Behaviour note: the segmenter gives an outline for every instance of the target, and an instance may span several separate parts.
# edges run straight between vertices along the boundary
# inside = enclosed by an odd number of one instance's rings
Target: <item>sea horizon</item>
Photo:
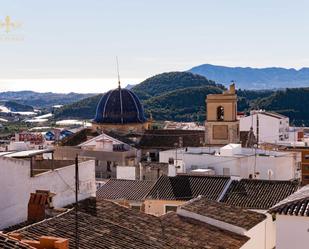
[[[118,85],[118,78],[54,78],[16,79],[11,79],[0,79],[0,92],[15,91],[33,91],[42,93],[46,92],[61,93],[103,93],[109,90],[116,88]],[[131,85],[137,84],[145,80],[141,78],[125,78],[121,80],[121,84],[123,88],[130,84]]]

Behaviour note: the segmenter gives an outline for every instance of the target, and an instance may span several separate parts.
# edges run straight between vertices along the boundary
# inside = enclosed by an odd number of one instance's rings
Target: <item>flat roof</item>
[[[30,150],[24,151],[12,152],[2,156],[13,158],[18,158],[31,157],[37,155],[41,155],[41,154],[54,152],[54,149],[44,149],[40,150]]]

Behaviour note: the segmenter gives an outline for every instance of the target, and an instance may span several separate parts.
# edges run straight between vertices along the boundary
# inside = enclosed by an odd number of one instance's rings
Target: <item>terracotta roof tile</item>
[[[114,200],[137,200],[135,201],[141,200],[146,196],[154,184],[156,182],[152,181],[129,180],[119,179],[111,179],[109,180],[108,180],[106,184],[105,184],[97,190],[97,198],[99,199]]]
[[[306,185],[293,194],[289,196],[285,199],[280,202],[270,209],[269,213],[275,213],[287,215],[304,216],[309,216],[309,185]]]
[[[189,200],[198,196],[202,195],[212,200],[217,200],[227,184],[230,179],[229,177],[219,176],[203,176],[183,175],[179,175],[174,177],[161,176],[157,181],[146,197],[148,199],[178,200]]]
[[[266,215],[256,212],[251,211],[238,207],[236,207],[215,201],[211,201],[204,197],[199,197],[192,200],[179,207],[181,209],[195,213],[207,217],[214,219],[249,230],[261,222],[266,219]]]
[[[233,249],[239,248],[246,243],[249,238],[191,219],[181,217],[174,213],[170,213],[161,217],[157,217],[132,210],[118,205],[108,201],[97,201],[94,199],[89,199],[80,203],[78,215],[78,223],[79,245],[79,249],[108,248],[173,248],[197,248],[220,249],[226,248]],[[75,248],[76,239],[75,234],[75,210],[71,210],[58,216],[21,229],[17,231],[25,238],[32,239],[36,239],[43,235],[50,235],[69,239],[70,248]]]
[[[29,245],[26,244],[18,240],[8,236],[0,233],[0,248],[3,249],[35,249]]]
[[[175,143],[179,147],[198,147],[204,144],[205,136],[205,132],[197,130],[191,131],[193,130],[147,130],[142,136],[139,145],[142,148],[151,148],[166,149],[170,149],[175,148]]]
[[[234,180],[229,187],[227,191],[223,197],[221,201],[234,206],[238,206],[243,208],[256,209],[262,209],[266,210],[273,206],[293,193],[298,189],[299,185],[298,181],[280,181],[268,180],[246,179],[241,179],[240,181]]]

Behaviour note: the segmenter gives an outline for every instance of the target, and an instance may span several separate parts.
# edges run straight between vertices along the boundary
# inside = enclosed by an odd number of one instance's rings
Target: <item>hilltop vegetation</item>
[[[65,105],[63,107],[59,108],[54,111],[55,117],[57,119],[63,119],[61,118],[67,119],[71,119],[69,118],[76,119],[90,119],[94,118],[96,111],[97,104],[102,96],[103,95],[95,95],[97,96],[89,97],[71,104]]]
[[[141,100],[144,100],[164,94],[177,90],[182,90],[187,88],[200,87],[208,86],[217,87],[221,89],[225,89],[223,85],[218,85],[213,81],[209,80],[202,76],[188,72],[171,72],[167,73],[163,73],[149,78],[137,85],[130,89],[137,94]]]
[[[221,85],[217,85],[212,81],[208,80],[204,77],[187,72],[173,72],[169,73],[165,73],[154,76],[133,87],[132,90],[140,98],[145,109],[146,114],[149,118],[150,112],[156,120],[163,120],[167,119],[172,120],[190,120],[193,118],[197,121],[202,121],[205,110],[205,96],[210,93],[219,93],[223,91],[224,87]],[[91,119],[95,116],[96,107],[101,95],[88,98],[69,105],[66,105],[55,112],[55,119],[68,118],[74,118]]]
[[[171,91],[144,101],[145,112],[149,117],[150,112],[156,120],[168,120],[195,121],[202,122],[205,118],[205,97],[208,94],[212,94],[221,93],[222,89],[215,86],[203,86],[201,87],[194,87],[182,89]]]
[[[289,89],[277,91],[271,95],[271,96],[259,99],[255,104],[256,107],[262,109],[271,110],[282,114],[288,116],[294,125],[301,126],[309,126],[309,107],[308,109],[309,101],[309,88],[287,88]]]
[[[186,72],[171,72],[169,73],[165,73],[154,76],[133,87],[132,91],[137,94],[141,100],[145,110],[146,115],[149,117],[151,112],[154,119],[159,120],[196,121],[201,122],[205,120],[205,98],[208,94],[217,93],[221,93],[225,90],[224,86],[207,79],[205,77]],[[68,118],[92,119],[95,115],[96,107],[101,95],[90,97],[72,104],[66,105],[55,112],[55,119]],[[271,94],[271,91],[260,92],[252,91],[241,91],[240,101],[242,110],[248,109],[250,106],[250,101],[259,97],[264,97]]]
[[[14,112],[33,112],[34,110],[32,106],[18,103],[13,101],[7,101],[4,103],[4,107],[5,106],[9,109]]]
[[[155,120],[195,121],[202,122],[205,120],[205,98],[207,94],[216,93],[221,93],[224,89],[223,85],[218,85],[204,77],[185,72],[174,72],[157,75],[146,80],[131,89],[140,97],[147,116],[150,117],[150,112]],[[306,107],[309,102],[309,88],[292,88],[284,90],[238,90],[238,111],[248,112],[252,109],[263,109],[278,112],[289,117],[292,124],[299,125],[309,125],[309,108]],[[102,95],[98,95],[65,106],[56,111],[55,115],[55,119],[70,118],[92,119],[95,114],[97,104]]]

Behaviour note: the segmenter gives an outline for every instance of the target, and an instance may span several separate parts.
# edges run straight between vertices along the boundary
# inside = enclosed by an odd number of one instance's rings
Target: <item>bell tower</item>
[[[206,102],[207,115],[205,127],[205,141],[207,145],[224,145],[230,143],[239,143],[239,120],[237,120],[237,96],[235,90],[235,85],[233,82],[230,86],[229,90],[228,90],[221,94],[211,94],[207,95]]]

